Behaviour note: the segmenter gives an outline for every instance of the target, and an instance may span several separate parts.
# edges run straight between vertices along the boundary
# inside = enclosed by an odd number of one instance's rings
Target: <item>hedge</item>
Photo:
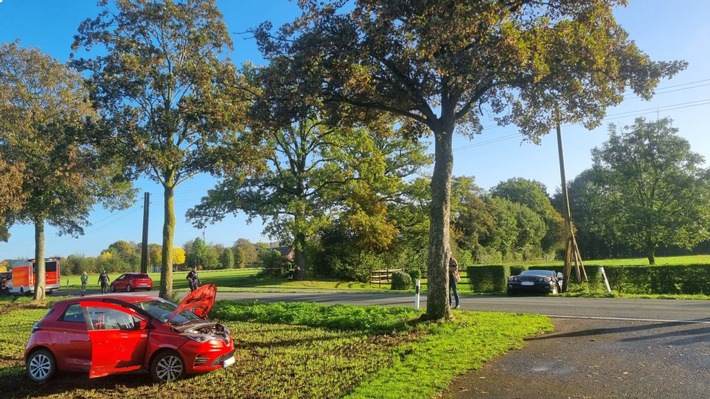
[[[710,265],[660,266],[640,265],[636,266],[603,266],[612,290],[619,293],[636,294],[703,294],[710,295]],[[488,266],[467,266],[467,273],[471,287],[474,292],[494,293],[506,291],[507,276],[518,274],[524,270],[553,270],[557,272],[564,272],[564,266],[536,266],[532,267],[520,266],[492,265]],[[601,290],[605,289],[600,265],[585,265],[584,270],[587,276],[589,287],[596,290]],[[576,284],[576,273],[573,268],[571,284]]]

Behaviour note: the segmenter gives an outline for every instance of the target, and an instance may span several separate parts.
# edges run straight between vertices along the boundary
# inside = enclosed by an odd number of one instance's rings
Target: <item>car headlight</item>
[[[202,343],[207,341],[211,339],[212,338],[202,334],[183,334],[183,336],[199,343]]]

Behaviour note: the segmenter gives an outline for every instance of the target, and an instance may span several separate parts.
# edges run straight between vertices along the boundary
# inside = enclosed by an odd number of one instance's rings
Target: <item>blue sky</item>
[[[629,95],[621,106],[608,110],[608,117],[602,126],[591,132],[576,124],[562,127],[567,180],[572,179],[591,165],[590,149],[601,145],[608,137],[608,124],[631,125],[637,116],[649,118],[671,117],[681,136],[690,142],[693,151],[710,159],[710,141],[707,137],[710,116],[710,25],[706,22],[710,13],[710,0],[630,0],[628,7],[616,10],[617,19],[641,48],[655,60],[683,59],[689,62],[689,68],[671,80],[661,82],[652,101],[646,102]],[[486,190],[509,178],[520,177],[543,182],[551,195],[560,185],[560,180],[556,138],[553,131],[539,145],[523,142],[515,127],[499,127],[484,121],[485,131],[472,141],[459,136],[454,143],[454,176],[475,176],[476,183]],[[82,20],[95,17],[98,12],[95,0],[0,0],[0,42],[11,42],[18,39],[23,47],[36,47],[62,61],[68,59],[72,38]],[[140,242],[142,236],[143,192],[151,192],[149,239],[150,243],[161,243],[163,218],[161,186],[141,179],[137,184],[141,191],[137,203],[125,211],[110,213],[98,207],[90,217],[91,225],[85,229],[85,235],[79,238],[57,236],[55,230],[48,226],[46,233],[46,256],[67,256],[71,254],[97,256],[112,243],[119,240]],[[185,211],[196,204],[216,182],[208,176],[200,176],[177,187],[175,204],[177,223],[174,245],[179,246],[196,237],[204,237],[208,243],[231,245],[239,238],[265,242],[269,239],[261,234],[262,227],[259,220],[247,225],[243,215],[228,217],[222,222],[198,231],[185,221]],[[241,33],[267,19],[277,26],[297,15],[298,9],[292,1],[284,0],[243,1],[239,0],[217,0],[236,47],[231,57],[238,63],[250,60],[260,65],[261,59],[253,40]],[[0,242],[0,259],[29,258],[34,254],[33,226],[14,226],[8,243]]]

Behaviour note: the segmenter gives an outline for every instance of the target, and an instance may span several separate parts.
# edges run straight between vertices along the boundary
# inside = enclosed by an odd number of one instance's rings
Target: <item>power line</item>
[[[608,121],[640,116],[661,111],[671,111],[707,105],[710,105],[710,98],[690,102],[680,103],[657,107],[619,113],[615,114],[611,114],[604,118],[603,121]],[[453,151],[459,151],[471,148],[492,144],[517,138],[523,138],[523,135],[519,133],[512,134],[484,141],[477,142],[455,148]],[[568,124],[564,126],[571,126],[578,125],[580,124]],[[484,131],[490,130],[484,128]]]

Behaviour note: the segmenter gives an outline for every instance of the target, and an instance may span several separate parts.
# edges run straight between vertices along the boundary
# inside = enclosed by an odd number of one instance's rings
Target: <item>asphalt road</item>
[[[494,359],[483,367],[458,377],[440,397],[446,399],[621,399],[710,399],[710,301],[684,300],[648,300],[599,298],[473,296],[461,298],[462,309],[544,314],[553,317],[556,331],[528,339],[524,347]],[[380,294],[345,294],[219,293],[220,298],[255,301],[304,301],[328,304],[391,305],[414,306],[415,298],[411,296]],[[426,308],[426,298],[422,296],[419,306]]]
[[[640,299],[590,298],[579,298],[544,296],[461,296],[461,308],[468,310],[493,311],[542,314],[558,318],[582,318],[612,320],[640,320],[668,322],[710,323],[710,301],[700,300],[662,300]],[[415,295],[379,293],[302,293],[218,292],[218,298],[245,301],[261,301],[265,302],[284,301],[300,301],[327,304],[344,304],[398,306],[415,306]],[[420,309],[426,309],[426,296],[421,295],[419,302]]]

